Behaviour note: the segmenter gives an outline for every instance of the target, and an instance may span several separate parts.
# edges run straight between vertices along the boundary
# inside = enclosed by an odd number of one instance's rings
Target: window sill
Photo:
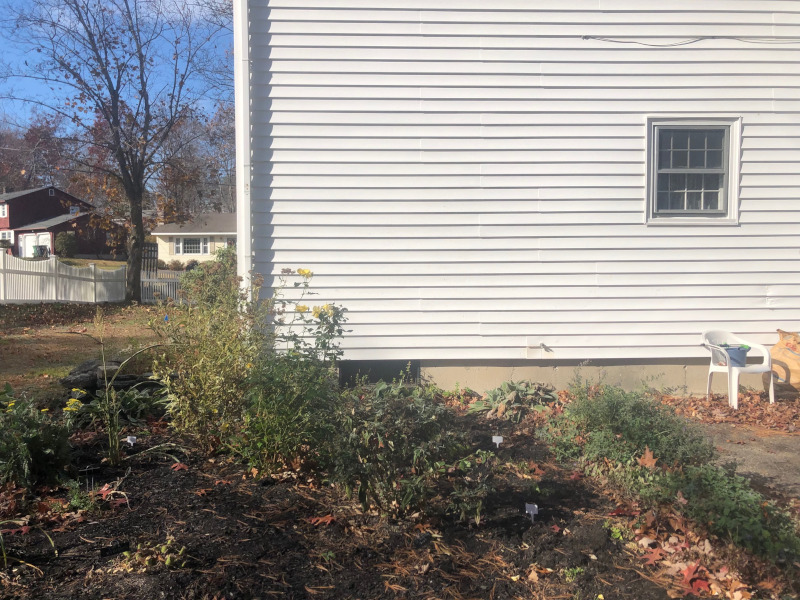
[[[738,220],[733,218],[691,218],[683,217],[665,218],[651,218],[645,224],[648,226],[662,227],[667,226],[739,226]]]

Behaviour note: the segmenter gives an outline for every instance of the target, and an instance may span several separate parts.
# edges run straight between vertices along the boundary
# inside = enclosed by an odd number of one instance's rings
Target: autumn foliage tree
[[[38,98],[18,97],[14,99],[35,103],[51,113],[68,119],[69,131],[65,137],[74,149],[72,157],[96,177],[105,177],[123,192],[129,229],[127,299],[139,299],[142,251],[145,234],[143,208],[149,185],[167,161],[173,148],[167,143],[174,128],[201,102],[205,92],[205,83],[197,69],[207,61],[206,54],[220,28],[201,19],[201,8],[179,0],[28,0],[24,3],[7,2],[6,13],[10,25],[6,35],[24,52],[26,60],[11,68],[11,76],[31,79],[49,87],[52,92]]]

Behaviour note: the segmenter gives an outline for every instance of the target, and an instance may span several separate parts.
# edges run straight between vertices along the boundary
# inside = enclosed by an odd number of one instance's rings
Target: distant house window
[[[54,196],[55,194],[55,192],[53,188],[50,188],[49,191],[49,196]]]
[[[0,204],[0,218],[7,218],[8,214],[8,209],[7,204]]]
[[[0,231],[0,240],[13,240],[13,231],[8,230],[6,231]]]
[[[728,120],[688,121],[652,120],[649,125],[650,148],[649,165],[648,224],[730,224],[736,222],[738,203],[738,123]]]
[[[208,238],[181,238],[179,237],[175,239],[175,254],[192,254],[196,255],[203,254],[209,254],[209,245]]]

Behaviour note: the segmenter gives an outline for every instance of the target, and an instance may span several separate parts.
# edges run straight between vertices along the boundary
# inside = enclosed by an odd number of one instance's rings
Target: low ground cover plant
[[[562,460],[578,459],[589,472],[603,477],[646,508],[666,504],[707,527],[709,531],[763,557],[785,565],[800,556],[800,529],[790,515],[752,489],[748,481],[731,470],[712,464],[716,451],[699,429],[641,392],[627,392],[615,386],[590,386],[583,384],[573,387],[574,401],[542,433]]]
[[[642,392],[628,392],[616,386],[592,386],[580,381],[572,386],[573,399],[562,415],[554,420],[549,428],[542,431],[543,435],[554,444],[557,454],[565,458],[583,456],[592,461],[604,457],[614,461],[625,462],[642,455],[646,447],[664,463],[671,465],[705,464],[714,458],[715,452],[713,445],[696,424],[687,421]]]

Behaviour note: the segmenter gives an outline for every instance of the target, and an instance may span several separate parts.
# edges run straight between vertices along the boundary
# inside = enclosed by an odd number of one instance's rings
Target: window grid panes
[[[201,242],[200,238],[185,238],[183,241],[183,254],[201,254]]]
[[[655,215],[724,215],[726,211],[726,173],[728,138],[728,127],[680,127],[657,126],[655,130],[657,159],[655,210]]]
[[[0,204],[0,218],[6,218],[8,215],[7,204]]]

